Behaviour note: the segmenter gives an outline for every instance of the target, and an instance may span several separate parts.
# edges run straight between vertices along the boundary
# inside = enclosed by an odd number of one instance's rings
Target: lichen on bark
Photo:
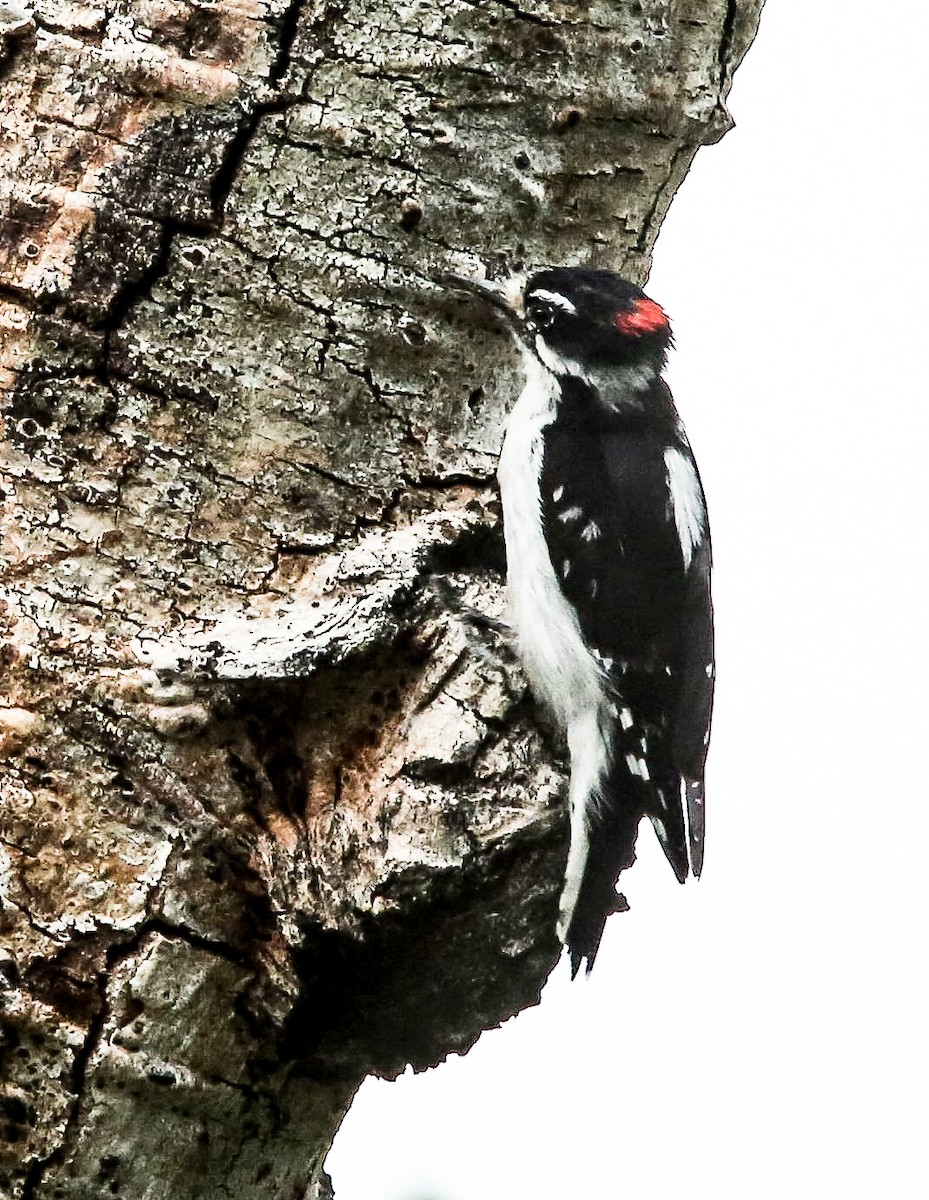
[[[502,567],[494,473],[502,419],[519,386],[518,364],[495,318],[435,282],[449,269],[506,274],[549,263],[590,263],[644,278],[658,226],[698,147],[726,132],[729,78],[754,34],[760,2],[547,3],[224,0],[209,6],[184,0],[11,1],[1,10],[0,385],[5,393],[2,768],[0,801],[0,1193],[12,1198],[325,1195],[320,1164],[340,1118],[365,1073],[393,1074],[467,1048],[483,1029],[533,1001],[559,953],[552,928],[565,843],[561,760],[504,651],[477,647],[447,601],[500,615]]]

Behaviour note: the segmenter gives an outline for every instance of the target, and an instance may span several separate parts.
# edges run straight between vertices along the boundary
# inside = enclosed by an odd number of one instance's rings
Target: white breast
[[[600,665],[584,642],[574,610],[562,593],[543,535],[540,483],[543,455],[543,430],[554,418],[559,383],[533,354],[525,353],[526,385],[508,419],[498,474],[503,502],[509,603],[521,658],[535,694],[549,707],[565,730],[583,714],[600,709],[606,698],[605,679]]]
[[[553,420],[558,393],[558,381],[534,355],[525,353],[526,385],[508,419],[498,474],[501,486],[507,559],[507,587],[511,619],[517,634],[520,656],[536,697],[546,704],[567,734],[571,759],[570,791],[571,841],[557,928],[560,939],[565,940],[578,899],[589,852],[588,824],[590,813],[600,801],[602,783],[611,761],[609,730],[615,709],[602,666],[584,642],[574,610],[562,593],[543,535],[540,479],[543,462],[543,430]],[[558,487],[550,500],[558,502],[565,489]]]

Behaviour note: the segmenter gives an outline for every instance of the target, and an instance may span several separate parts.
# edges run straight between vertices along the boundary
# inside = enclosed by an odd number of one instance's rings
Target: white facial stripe
[[[685,568],[689,568],[695,548],[700,544],[706,532],[707,517],[700,485],[693,463],[676,448],[668,446],[664,453],[664,458],[675,523],[680,540]]]
[[[560,354],[548,345],[541,334],[537,333],[535,339],[535,351],[544,366],[557,376],[574,376],[595,387],[604,403],[620,408],[631,403],[634,407],[641,407],[636,394],[646,391],[654,382],[658,373],[656,366],[652,363],[624,366],[617,365],[604,369],[587,368],[579,361]]]
[[[541,300],[554,306],[572,315],[576,315],[577,311],[576,307],[569,299],[558,293],[547,290],[540,289],[533,292],[528,299],[530,302],[535,299]]]
[[[560,355],[549,347],[541,335],[537,334],[535,341],[536,353],[543,364],[553,373],[558,376],[572,375],[585,380],[587,375],[582,365],[577,361]]]

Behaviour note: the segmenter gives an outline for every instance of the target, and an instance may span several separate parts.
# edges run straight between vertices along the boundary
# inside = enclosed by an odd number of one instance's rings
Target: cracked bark
[[[8,1197],[328,1196],[321,1158],[361,1078],[433,1063],[536,998],[558,952],[551,929],[566,843],[560,756],[537,725],[517,673],[474,648],[448,597],[494,617],[501,611],[501,555],[493,477],[502,417],[518,386],[518,363],[492,316],[432,284],[441,272],[585,262],[644,277],[657,228],[698,147],[725,133],[728,83],[755,30],[761,0],[618,3],[223,1],[207,6],[180,0],[7,0],[0,12],[4,168],[0,180],[0,376],[6,420],[0,800],[0,1194]]]

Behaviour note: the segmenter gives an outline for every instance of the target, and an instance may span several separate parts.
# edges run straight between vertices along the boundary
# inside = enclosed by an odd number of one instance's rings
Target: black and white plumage
[[[566,732],[571,762],[571,842],[557,928],[576,974],[583,960],[591,970],[608,914],[627,907],[616,891],[617,876],[632,863],[639,822],[648,816],[679,881],[701,873],[703,855],[703,786],[714,682],[709,533],[705,499],[694,459],[662,373],[671,334],[665,313],[632,284],[604,270],[554,269],[530,277],[524,293],[525,319],[507,316],[523,352],[527,383],[508,419],[499,470],[504,516],[509,599],[520,655],[533,690]]]

